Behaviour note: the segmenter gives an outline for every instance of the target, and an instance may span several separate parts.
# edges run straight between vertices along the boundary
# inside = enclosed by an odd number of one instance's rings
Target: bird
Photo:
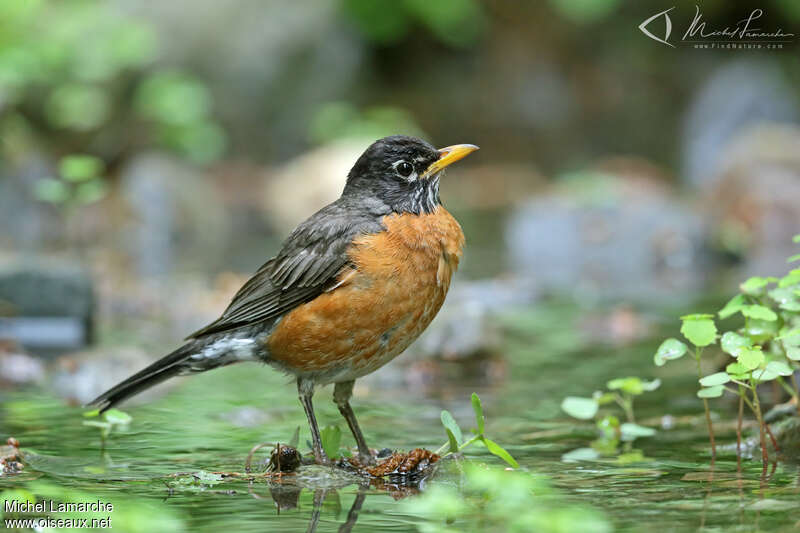
[[[332,464],[324,452],[312,401],[315,387],[334,384],[333,399],[355,439],[359,460],[364,464],[375,463],[350,404],[355,380],[379,369],[404,351],[428,326],[442,305],[463,252],[465,238],[458,221],[444,208],[439,194],[440,179],[448,166],[479,149],[473,144],[459,144],[440,149],[417,137],[394,135],[377,140],[366,149],[349,171],[341,196],[294,228],[279,250],[240,288],[220,318],[185,338],[185,344],[97,397],[88,404],[103,412],[135,394],[175,376],[193,374],[240,362],[263,362],[295,378],[298,395],[309,424],[314,462],[325,465]]]

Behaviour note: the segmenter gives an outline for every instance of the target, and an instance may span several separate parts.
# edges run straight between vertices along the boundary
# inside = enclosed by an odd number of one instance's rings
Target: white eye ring
[[[417,179],[417,174],[412,164],[404,160],[399,160],[392,165],[397,175],[407,181],[411,182]]]

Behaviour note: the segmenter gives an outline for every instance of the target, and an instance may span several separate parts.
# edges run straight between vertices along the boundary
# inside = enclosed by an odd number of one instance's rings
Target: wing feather
[[[300,225],[283,244],[277,255],[262,265],[237,293],[221,317],[188,337],[195,338],[260,323],[274,321],[289,311],[337,285],[340,274],[349,270],[350,261],[348,250],[356,235],[383,232],[382,214],[373,212],[357,215],[345,203],[344,198],[324,208]]]

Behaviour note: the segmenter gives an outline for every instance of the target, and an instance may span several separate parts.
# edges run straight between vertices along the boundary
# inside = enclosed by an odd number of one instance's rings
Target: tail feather
[[[101,413],[126,399],[181,373],[186,370],[188,360],[192,354],[196,353],[196,349],[193,343],[188,343],[118,384],[91,401],[88,405],[98,407]]]

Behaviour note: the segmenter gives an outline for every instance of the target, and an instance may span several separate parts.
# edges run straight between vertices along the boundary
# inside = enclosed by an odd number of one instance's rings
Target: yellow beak
[[[428,178],[438,173],[451,164],[465,157],[471,153],[479,149],[479,147],[471,144],[460,144],[451,146],[438,150],[440,154],[440,158],[430,165],[421,176],[423,178]]]

